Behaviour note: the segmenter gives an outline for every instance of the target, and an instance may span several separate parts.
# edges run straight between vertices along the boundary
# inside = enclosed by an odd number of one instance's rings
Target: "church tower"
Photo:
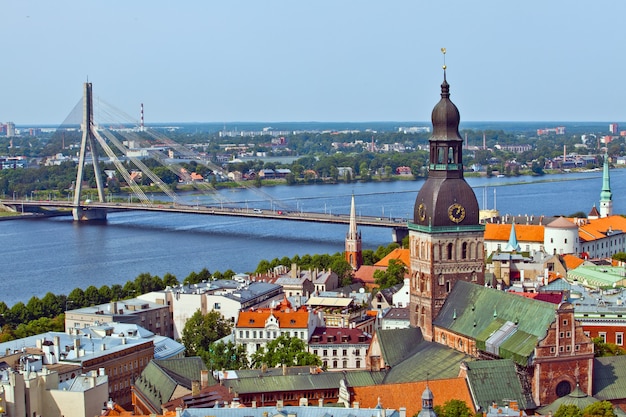
[[[612,194],[610,186],[609,165],[609,159],[608,153],[604,155],[603,176],[603,182],[600,199],[600,217],[602,218],[607,217],[612,215]]]
[[[444,65],[444,78],[441,88],[441,99],[432,111],[433,134],[429,140],[429,174],[415,201],[413,222],[409,222],[409,235],[411,274],[410,297],[410,325],[421,328],[425,340],[432,340],[433,332],[432,324],[448,295],[458,280],[484,285],[484,225],[479,224],[479,206],[474,192],[464,179],[462,153],[463,141],[458,130],[460,115],[458,109],[450,100],[449,85],[446,80],[446,66]]]
[[[357,230],[356,215],[355,202],[354,195],[352,195],[350,217],[349,230],[346,236],[345,243],[345,260],[351,265],[353,270],[357,270],[362,264],[362,248],[361,233]]]

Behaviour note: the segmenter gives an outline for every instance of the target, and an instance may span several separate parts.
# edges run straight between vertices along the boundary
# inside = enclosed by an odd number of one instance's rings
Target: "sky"
[[[338,0],[149,0],[117,1],[91,0],[0,0],[0,122],[12,121],[17,124],[62,124],[82,97],[83,82],[92,82],[94,97],[139,120],[140,103],[144,104],[146,123],[172,122],[429,121],[433,106],[438,102],[443,75],[441,47],[446,47],[447,79],[451,87],[451,98],[460,110],[462,121],[626,121],[624,106],[626,94],[626,31],[621,21],[626,14],[625,1],[535,0],[516,1]]]

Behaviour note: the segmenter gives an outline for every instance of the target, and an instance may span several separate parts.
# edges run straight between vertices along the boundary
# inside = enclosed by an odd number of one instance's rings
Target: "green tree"
[[[617,252],[619,253],[615,253],[612,257],[612,259],[622,262],[626,262],[626,253],[624,252]]]
[[[299,338],[282,335],[266,344],[266,347],[262,347],[252,355],[252,363],[255,368],[259,368],[263,363],[269,367],[275,367],[278,365],[295,366],[316,365],[321,365],[321,359],[317,356],[311,353],[307,352],[305,343]]]
[[[616,356],[625,354],[623,350],[617,345],[612,343],[607,343],[600,337],[592,338],[592,342],[594,343],[594,352],[596,357]]]
[[[400,260],[396,259],[391,259],[386,270],[378,270],[374,272],[374,277],[376,284],[378,284],[380,289],[388,288],[403,282],[407,267]]]
[[[346,286],[352,284],[353,275],[353,271],[352,267],[344,257],[336,257],[331,264],[330,269],[337,274],[341,286]]]
[[[555,411],[554,417],[582,417],[582,410],[575,405],[573,404],[563,404],[561,405],[560,405],[556,412]]]
[[[163,277],[163,283],[167,288],[167,286],[172,287],[177,286],[179,283],[175,275],[172,274],[168,272]]]
[[[616,415],[613,406],[610,402],[605,400],[593,403],[585,407],[585,408],[582,412],[583,417],[616,417]]]
[[[217,311],[212,311],[204,315],[198,309],[187,321],[183,329],[181,341],[185,347],[187,356],[198,356],[203,350],[207,350],[210,344],[231,333],[232,324]]]
[[[224,343],[220,341],[219,342],[213,343],[205,350],[203,349],[200,354],[207,367],[212,370],[215,369],[219,370],[224,369],[230,370],[237,369],[245,369],[249,368],[248,360],[245,347],[241,344],[236,344],[231,341]]]
[[[472,411],[464,401],[456,399],[446,401],[443,405],[434,406],[434,410],[438,417],[473,417],[474,413]]]

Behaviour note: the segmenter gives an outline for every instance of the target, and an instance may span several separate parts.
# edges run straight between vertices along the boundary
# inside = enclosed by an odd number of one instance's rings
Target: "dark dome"
[[[415,202],[413,223],[426,226],[441,226],[474,225],[479,224],[479,208],[477,200],[473,190],[463,178],[429,178],[419,192]],[[454,214],[450,212],[457,206],[451,207],[456,204],[461,205],[463,209],[457,208]]]
[[[462,139],[458,131],[460,120],[460,114],[458,109],[454,103],[450,100],[449,85],[444,77],[444,80],[441,86],[441,99],[433,109],[431,116],[431,120],[433,125],[433,134],[430,140],[447,140]]]

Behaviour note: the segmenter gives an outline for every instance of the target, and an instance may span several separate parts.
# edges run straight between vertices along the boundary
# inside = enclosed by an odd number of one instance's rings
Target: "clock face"
[[[463,221],[465,217],[466,213],[465,209],[461,204],[455,203],[451,205],[450,204],[448,211],[448,215],[450,220],[456,223],[459,223]]]
[[[420,203],[418,207],[418,216],[420,221],[424,221],[426,217],[426,206],[423,204],[425,203]]]

